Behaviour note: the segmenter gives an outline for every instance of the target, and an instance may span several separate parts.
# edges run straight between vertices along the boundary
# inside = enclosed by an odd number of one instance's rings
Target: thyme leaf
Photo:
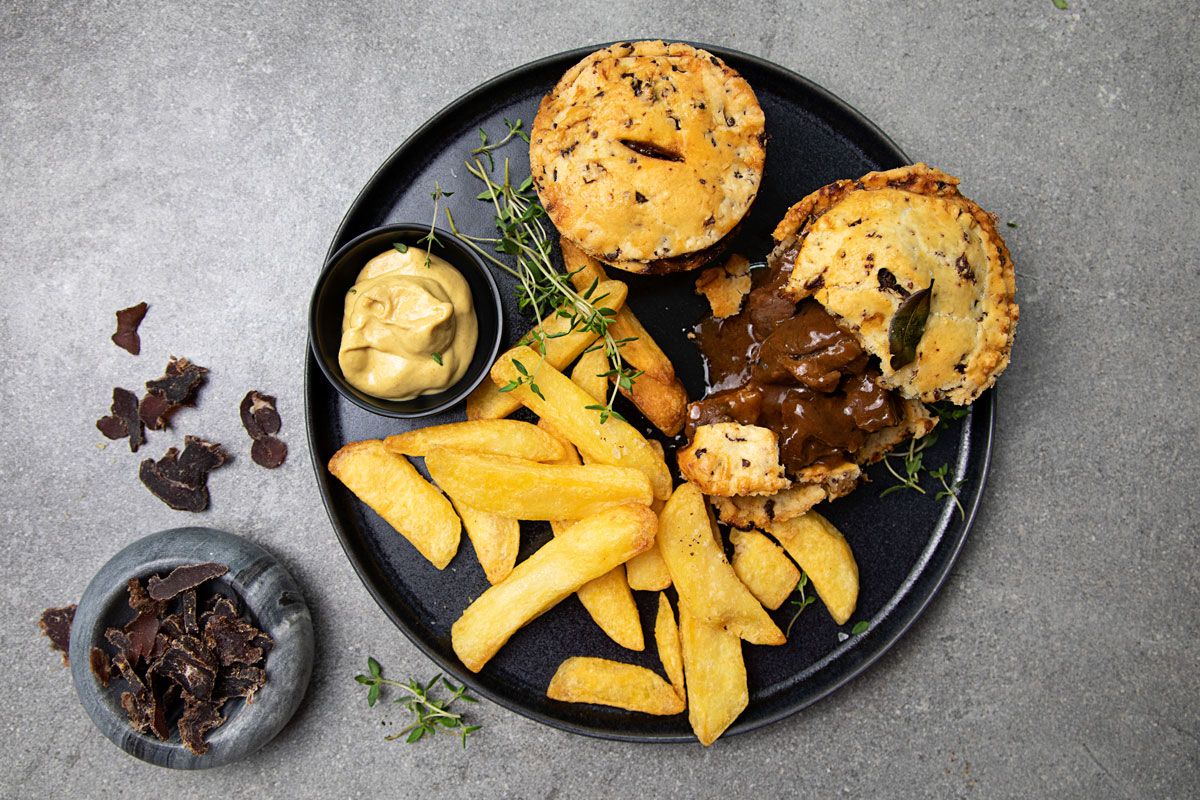
[[[789,622],[785,632],[785,638],[790,637],[790,632],[793,625],[805,608],[816,600],[816,596],[806,596],[805,591],[805,587],[808,582],[808,577],[806,573],[801,571],[800,579],[795,590],[799,595],[799,599],[790,601],[791,605],[799,606],[795,613]]]

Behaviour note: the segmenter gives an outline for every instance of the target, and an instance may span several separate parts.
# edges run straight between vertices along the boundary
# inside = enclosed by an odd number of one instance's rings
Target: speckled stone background
[[[0,5],[0,608],[0,795],[45,796],[530,797],[652,796],[1187,797],[1200,779],[1200,590],[1197,586],[1198,375],[1192,358],[1200,315],[1198,14],[1190,0],[1114,3],[1074,0],[1062,11],[1049,0],[942,2],[668,3],[547,4],[469,0],[441,7],[385,2],[12,2]],[[1022,318],[1012,366],[1002,380],[992,470],[980,516],[948,583],[913,631],[862,677],[795,718],[712,746],[633,746],[587,739],[543,727],[487,703],[471,710],[484,729],[464,751],[450,739],[411,746],[381,741],[395,710],[368,707],[352,677],[372,653],[395,675],[431,675],[434,667],[386,621],[345,560],[318,498],[303,432],[304,319],[311,283],[341,216],[375,168],[427,116],[488,77],[538,57],[601,41],[638,37],[680,38],[741,49],[805,74],[866,113],[911,154],[965,179],[965,192],[999,217],[1017,265]],[[313,682],[297,716],[275,741],[245,761],[201,774],[172,773],[129,759],[93,729],[34,623],[42,607],[75,601],[96,569],[133,538],[186,523],[234,530],[273,551],[306,589],[319,644]],[[195,517],[166,509],[135,481],[136,457],[94,430],[113,385],[139,387],[174,353],[214,368],[198,407],[179,414],[175,433],[151,435],[151,454],[195,431],[227,444],[237,461],[211,476],[212,510]],[[232,410],[251,387],[277,395],[291,454],[283,469],[266,474],[249,462],[249,442]],[[112,346],[113,311],[144,299],[151,304],[138,359]]]

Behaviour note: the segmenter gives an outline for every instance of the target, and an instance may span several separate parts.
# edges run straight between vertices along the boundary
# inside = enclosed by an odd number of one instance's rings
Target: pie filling
[[[781,461],[790,477],[797,477],[802,469],[819,464],[831,467],[852,460],[851,455],[862,446],[868,434],[903,422],[902,403],[897,395],[879,385],[880,370],[852,337],[840,329],[821,305],[811,298],[795,303],[782,296],[797,254],[793,247],[768,269],[754,270],[752,287],[739,313],[723,320],[708,316],[695,327],[695,339],[706,363],[708,391],[704,399],[689,404],[686,433],[690,442],[698,426],[729,421],[768,428],[778,435]]]

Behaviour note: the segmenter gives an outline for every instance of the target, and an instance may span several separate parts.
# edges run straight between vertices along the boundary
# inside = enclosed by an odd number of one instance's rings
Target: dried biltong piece
[[[253,703],[255,693],[266,683],[266,674],[264,670],[258,667],[250,666],[235,666],[219,672],[214,689],[213,700],[220,700],[237,697],[244,697],[247,703]]]
[[[123,660],[129,662],[135,649],[130,637],[126,632],[118,628],[110,628],[106,631],[105,638],[113,647],[117,649],[118,653],[114,660],[118,667],[122,666],[117,660]]]
[[[177,614],[172,614],[163,618],[160,624],[160,633],[172,639],[181,637],[185,633],[181,617]]]
[[[41,613],[38,624],[43,636],[48,636],[52,649],[61,653],[64,666],[69,666],[69,651],[71,628],[77,606],[73,604],[65,607],[47,608]]]
[[[242,422],[247,432],[253,439],[257,439],[278,433],[281,427],[281,419],[276,408],[276,397],[262,394],[257,391],[251,390],[244,398],[240,406],[240,413]]]
[[[167,703],[164,694],[157,693],[154,686],[150,693],[152,701],[150,728],[160,741],[169,741],[170,733],[166,717],[166,707]]]
[[[204,636],[204,643],[216,656],[224,668],[236,663],[251,665],[259,662],[263,657],[263,650],[259,647],[254,646],[254,641],[260,633],[257,628],[238,617],[215,616],[209,619],[205,627]]]
[[[153,494],[173,509],[197,512],[207,508],[209,500],[206,484],[208,472],[222,465],[228,457],[218,444],[208,442],[188,435],[185,439],[185,451],[181,454],[174,448],[170,448],[159,462],[149,458],[142,462],[139,473],[142,482]]]
[[[150,729],[153,722],[154,710],[153,695],[144,687],[141,691],[133,692],[123,692],[121,696],[121,706],[125,711],[132,727],[139,732],[143,733]]]
[[[131,609],[139,613],[151,613],[160,618],[165,610],[166,604],[159,600],[150,598],[140,580],[132,577],[127,584],[127,591],[129,596],[128,603]]]
[[[146,383],[147,390],[162,396],[175,406],[192,404],[194,392],[204,383],[207,369],[191,363],[185,358],[172,357],[166,368],[163,377]]]
[[[130,450],[135,453],[140,445],[145,443],[144,429],[139,414],[137,397],[134,393],[119,387],[114,387],[110,415],[97,420],[96,427],[106,437],[113,440],[129,436]]]
[[[217,728],[227,720],[218,712],[222,703],[209,701],[190,695],[185,689],[183,696],[185,703],[185,710],[178,724],[181,739],[189,751],[196,755],[202,755],[208,750],[208,744],[203,741],[204,734],[208,731]]]
[[[193,565],[183,565],[174,569],[165,579],[155,575],[148,579],[148,594],[152,599],[161,601],[170,600],[186,590],[195,588],[209,580],[226,574],[229,570],[226,565],[209,562]]]
[[[152,661],[156,660],[168,649],[171,638],[163,634],[161,631],[156,635],[153,646],[147,660]]]
[[[153,430],[164,430],[167,426],[167,420],[171,413],[180,406],[173,404],[162,395],[154,392],[147,392],[139,405],[139,417],[146,428]]]
[[[142,612],[124,628],[131,646],[127,654],[132,663],[136,664],[140,661],[149,662],[159,628],[159,619],[157,615],[152,613]]]
[[[149,674],[169,680],[179,685],[184,692],[200,699],[207,699],[211,697],[216,676],[217,664],[212,654],[199,639],[193,636],[185,636],[170,642],[166,651],[151,667]]]
[[[282,441],[270,435],[255,439],[251,451],[252,460],[257,464],[268,469],[275,469],[283,463],[287,455],[287,445]]]
[[[112,664],[108,656],[102,648],[97,647],[93,647],[89,654],[89,662],[91,670],[103,687],[107,687],[112,679]]]
[[[197,595],[195,589],[189,589],[182,593],[181,603],[182,609],[181,615],[184,634],[197,637],[201,635],[200,629],[198,624],[197,609]]]
[[[117,311],[117,329],[111,338],[113,342],[133,355],[140,355],[140,338],[138,334],[138,328],[146,313],[148,306],[144,301],[135,306]]]

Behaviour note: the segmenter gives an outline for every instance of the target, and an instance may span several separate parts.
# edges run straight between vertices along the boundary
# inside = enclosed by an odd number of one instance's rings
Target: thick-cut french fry
[[[606,393],[608,389],[608,380],[603,374],[611,369],[603,349],[596,349],[581,355],[571,373],[571,380],[587,392],[597,403],[604,404],[606,400]]]
[[[640,666],[593,657],[571,657],[560,664],[547,689],[547,698],[568,702],[600,704],[655,715],[672,715],[684,711],[684,701],[671,684],[652,671]]]
[[[499,583],[509,575],[515,565],[520,543],[519,520],[504,517],[474,508],[451,498],[471,541],[478,560],[490,584]]]
[[[713,534],[705,498],[693,484],[685,483],[676,489],[661,513],[658,540],[660,549],[669,569],[682,606],[686,606],[700,619],[710,625],[724,627],[754,644],[783,644],[786,638],[764,609],[735,574]]]
[[[651,548],[630,560],[626,565],[626,576],[630,588],[637,591],[662,591],[671,586],[671,576],[656,539]],[[657,499],[650,506],[656,513],[660,515],[665,502]],[[649,440],[656,450],[661,451],[661,445],[655,440]]]
[[[735,573],[766,609],[777,610],[784,601],[795,589],[800,579],[800,572],[780,547],[760,532],[731,529],[729,537],[734,547],[734,553],[731,562]]]
[[[452,648],[467,668],[477,673],[516,630],[548,610],[588,581],[604,574],[643,550],[653,541],[656,529],[654,513],[645,505],[630,504],[607,509],[580,521],[561,536],[554,538],[518,565],[504,581],[489,588],[466,609],[451,629]]]
[[[546,341],[546,363],[563,370],[597,339],[596,332],[571,328],[571,318],[561,316],[555,311],[540,322]],[[485,381],[469,395],[466,408],[468,420],[491,419],[506,417],[520,407],[520,401],[509,393],[500,393],[498,386]],[[597,303],[618,312],[624,305],[628,290],[627,286],[619,281],[603,281],[592,295],[596,298],[604,297]],[[542,359],[540,354],[526,364],[531,369]],[[529,342],[532,331],[521,338],[520,342]]]
[[[770,526],[766,530],[777,539],[808,576],[813,586],[837,624],[841,625],[848,621],[856,607],[859,586],[858,569],[849,544],[839,530],[820,514],[810,511],[802,515]]]
[[[633,468],[598,464],[579,466],[548,464],[488,454],[480,454],[457,450],[439,450],[429,454],[425,461],[432,478],[449,496],[474,508],[514,519],[541,520],[582,519],[610,506],[628,503],[649,504],[653,498],[650,486],[643,473]]]
[[[424,457],[435,449],[452,448],[514,457],[551,463],[564,456],[563,448],[557,439],[530,423],[516,420],[494,419],[467,421],[417,429],[387,437],[384,442],[388,449],[403,455]]]
[[[631,310],[627,308],[618,309],[608,328],[614,340],[632,339],[621,346],[621,355],[623,359],[656,381],[669,384],[676,379],[673,364],[642,325]],[[595,281],[604,282],[608,277],[600,263],[583,252],[564,237],[560,241],[566,270],[572,274],[572,281],[578,291],[583,291]]]
[[[655,638],[660,660],[677,694],[682,698],[686,697],[685,690],[684,672],[679,631],[671,605],[665,593],[660,593],[655,628]]]
[[[666,384],[659,381],[647,374],[643,374],[634,380],[632,390],[620,389],[621,393],[631,400],[650,422],[669,436],[674,436],[681,431],[686,421],[688,398],[686,390],[678,378]]]
[[[626,579],[625,567],[622,563],[604,575],[590,581],[579,588],[577,592],[579,599],[594,621],[614,642],[630,650],[639,651],[644,649],[644,635],[636,605]]]
[[[643,436],[629,424],[611,416],[604,423],[600,423],[600,412],[587,407],[596,405],[595,400],[560,371],[545,362],[537,372],[535,380],[540,392],[533,392],[528,382],[509,392],[540,417],[548,419],[556,431],[576,445],[582,455],[594,462],[640,469],[650,481],[655,497],[666,499],[671,493],[671,476],[664,459],[656,453]],[[497,386],[504,386],[523,377],[513,362],[522,362],[531,373],[539,357],[530,348],[518,347],[503,355],[492,368],[491,375]]]
[[[422,477],[405,457],[388,450],[380,439],[348,443],[335,453],[328,465],[329,471],[411,543],[425,557],[439,569],[445,568],[457,551],[461,535],[460,522],[448,500]]]
[[[681,649],[686,679],[686,690],[689,721],[700,742],[706,746],[711,745],[732,723],[748,705],[748,680],[742,653],[741,641],[736,635],[717,626],[708,624],[690,612],[687,605],[681,603],[679,608]]]

